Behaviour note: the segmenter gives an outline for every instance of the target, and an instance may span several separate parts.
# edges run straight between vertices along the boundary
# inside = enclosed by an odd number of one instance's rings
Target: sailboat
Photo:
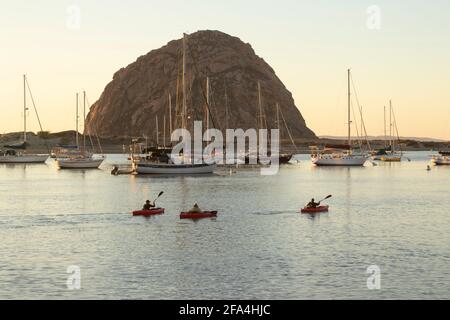
[[[98,169],[103,162],[105,157],[98,158],[94,157],[94,155],[88,152],[86,148],[86,131],[83,135],[83,148],[80,150],[78,135],[78,93],[77,95],[77,109],[76,120],[76,137],[77,149],[79,152],[62,157],[56,156],[57,158],[56,163],[60,169]],[[86,92],[83,92],[83,100],[84,118],[83,120],[85,125],[86,113]]]
[[[375,151],[372,152],[372,160],[379,161],[381,161],[382,156],[386,156],[388,151],[391,151],[391,147],[387,145],[387,139],[386,120],[386,106],[384,106],[384,147]]]
[[[293,147],[297,150],[299,150],[298,149],[293,138],[282,111],[278,103],[276,105],[276,120],[278,129],[280,132],[280,141],[282,137],[281,130],[280,121],[282,120],[283,123],[291,141]],[[280,164],[284,164],[291,163],[292,157],[293,159],[293,154],[285,153],[279,155],[279,162]],[[281,120],[280,119],[280,114],[281,116]]]
[[[168,154],[164,157],[158,157],[159,160],[154,157],[150,157],[149,159],[133,159],[133,163],[136,173],[141,174],[181,175],[212,174],[216,168],[216,164],[211,164],[203,162],[201,163],[192,163],[192,158],[196,155],[187,155],[183,154],[182,157],[184,163],[174,163]],[[181,82],[181,97],[177,94],[177,111],[180,111],[181,129],[188,129],[187,121],[188,122],[186,91],[186,57],[187,35],[184,33],[182,44],[183,42],[182,51],[182,71],[178,77],[178,81]]]
[[[382,155],[380,159],[381,161],[388,162],[401,162],[403,154],[402,150],[401,152],[396,151],[396,142],[393,136],[395,132],[397,136],[397,142],[399,142],[399,138],[397,125],[392,105],[392,101],[390,101],[390,122],[389,127],[390,125],[389,147],[386,152],[386,155]]]
[[[364,165],[368,159],[367,155],[362,153],[358,154],[354,153],[352,149],[351,128],[351,85],[350,87],[351,79],[351,72],[349,68],[347,73],[348,83],[348,144],[340,146],[329,146],[321,151],[316,148],[313,148],[312,157],[312,162],[317,166],[364,166]]]
[[[23,142],[17,144],[7,145],[8,150],[5,151],[0,154],[0,163],[23,164],[42,164],[46,162],[49,157],[49,154],[29,154],[21,152],[17,152],[16,150],[24,150],[28,147],[27,136],[27,113],[28,109],[27,104],[27,87],[31,94],[30,88],[29,88],[26,75],[23,75],[23,100],[24,123],[23,138]],[[40,121],[38,116],[38,122],[41,127]],[[35,108],[33,99],[32,97],[32,101],[34,108]],[[36,108],[35,110],[37,115]],[[42,132],[42,126],[41,129]]]
[[[258,130],[262,130],[267,129],[267,124],[265,112],[263,111],[262,100],[261,88],[261,84],[258,80],[257,86],[258,94],[257,98],[258,100],[258,110],[257,117],[256,121]],[[262,157],[258,154],[259,150],[259,140],[257,145],[256,150],[249,150],[245,158],[245,164],[252,164],[257,163],[265,165],[269,165],[271,161],[268,153],[266,157]]]

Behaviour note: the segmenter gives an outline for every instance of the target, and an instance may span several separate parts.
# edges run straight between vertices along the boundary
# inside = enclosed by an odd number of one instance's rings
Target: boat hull
[[[163,208],[155,208],[157,209],[149,210],[143,210],[133,211],[133,216],[142,216],[146,217],[158,215],[161,215],[165,213],[165,209]]]
[[[312,161],[316,166],[364,166],[364,165],[368,159],[368,158],[363,156],[359,157],[351,156],[347,156],[349,157],[329,158],[322,158],[324,157],[313,158]]]
[[[450,158],[446,157],[437,157],[439,158],[435,158],[431,161],[436,165],[441,166],[446,165],[450,165]]]
[[[150,163],[142,162],[142,161],[136,164],[136,172],[139,174],[148,174],[179,175],[185,175],[196,174],[212,174],[216,168],[215,164],[211,165],[209,164],[188,164],[184,165],[170,164]]]
[[[98,169],[101,164],[103,163],[104,159],[57,159],[57,164],[60,169]]]
[[[180,219],[189,219],[194,220],[208,218],[212,218],[217,217],[218,213],[217,211],[207,211],[209,212],[194,213],[186,212],[182,212],[180,215]]]
[[[0,163],[17,164],[32,164],[45,163],[49,157],[49,155],[20,155],[16,156],[0,156]]]
[[[301,213],[308,214],[316,213],[327,212],[329,211],[329,206],[318,206],[320,207],[312,208],[305,208],[301,209]]]
[[[401,157],[385,156],[381,158],[381,161],[386,162],[401,162]]]

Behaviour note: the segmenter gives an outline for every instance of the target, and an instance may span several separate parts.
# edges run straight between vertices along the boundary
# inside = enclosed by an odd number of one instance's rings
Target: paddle
[[[328,199],[332,198],[332,195],[330,195],[328,196],[322,200],[318,202],[319,204],[324,201]]]
[[[158,200],[164,193],[165,192],[161,191],[158,196],[153,202],[154,205],[157,199]]]

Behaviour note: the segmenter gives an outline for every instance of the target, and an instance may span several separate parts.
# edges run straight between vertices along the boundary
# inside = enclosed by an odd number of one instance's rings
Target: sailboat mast
[[[350,69],[348,69],[348,145],[351,146],[351,96],[350,79]]]
[[[386,106],[384,106],[384,146],[386,149],[387,145],[387,137],[386,122]]]
[[[206,92],[207,98],[206,115],[206,130],[210,129],[209,128],[209,114],[210,96],[210,82],[209,77],[207,77],[206,82]]]
[[[156,114],[156,144],[158,148],[159,146],[159,126],[158,117]]]
[[[226,125],[226,129],[229,129],[228,116],[228,96],[226,82],[225,84],[225,111]]]
[[[277,101],[276,106],[276,118],[277,126],[278,130],[280,130],[280,126],[279,111],[279,104]]]
[[[78,123],[79,119],[79,110],[78,112],[79,104],[79,93],[76,93],[76,142],[77,150],[79,147],[79,131],[78,133],[79,125]]]
[[[169,132],[170,130],[169,135],[173,134],[172,133],[172,103],[171,94],[169,91]]]
[[[183,37],[183,47],[182,68],[182,93],[183,97],[182,104],[182,128],[185,129],[187,128],[186,122],[187,114],[186,90],[186,34],[184,34]]]
[[[163,145],[165,149],[166,147],[166,115],[164,115],[163,118]]]
[[[259,114],[259,129],[263,129],[263,120],[262,107],[261,90],[261,86],[259,80],[258,82],[258,96]]]
[[[394,152],[393,143],[393,139],[392,134],[393,136],[392,118],[392,105],[391,100],[389,101],[390,107],[390,114],[389,116],[390,130],[389,134],[390,138],[390,144],[392,154]]]
[[[87,92],[83,91],[83,148],[85,152],[86,150],[86,93]]]
[[[27,123],[26,119],[27,115],[26,116],[27,109],[26,88],[26,75],[23,75],[23,85],[24,103],[23,109],[24,111],[24,130],[23,135],[24,133],[24,139],[23,139],[26,144],[27,141],[27,136],[26,129]]]

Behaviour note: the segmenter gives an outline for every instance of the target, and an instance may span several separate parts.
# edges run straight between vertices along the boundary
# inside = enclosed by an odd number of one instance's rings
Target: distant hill
[[[211,96],[211,114],[218,129],[224,129],[227,122],[229,128],[256,128],[259,114],[258,101],[258,81],[261,86],[262,106],[268,128],[276,128],[276,106],[278,102],[293,138],[316,139],[315,135],[307,126],[291,94],[268,63],[256,54],[251,45],[225,33],[206,30],[187,35],[186,72],[187,104],[189,120],[202,120],[204,114],[206,77],[210,78]],[[133,63],[115,73],[113,79],[106,87],[100,98],[91,108],[86,121],[87,132],[95,132],[102,137],[116,137],[147,136],[152,140],[156,135],[156,116],[159,120],[160,136],[163,130],[163,118],[169,119],[168,97],[171,93],[173,107],[172,112],[173,122],[180,118],[176,115],[177,79],[180,74],[180,53],[182,46],[182,39],[178,39],[139,58]]]
[[[434,138],[420,137],[405,137],[401,136],[399,140],[407,140],[423,142],[436,142],[441,143],[450,142],[446,140]],[[339,140],[346,140],[347,138],[348,137],[340,136],[319,136],[320,139]],[[383,140],[386,138],[383,136],[368,136],[369,141],[370,140]],[[356,137],[352,137],[352,139],[359,139]]]

